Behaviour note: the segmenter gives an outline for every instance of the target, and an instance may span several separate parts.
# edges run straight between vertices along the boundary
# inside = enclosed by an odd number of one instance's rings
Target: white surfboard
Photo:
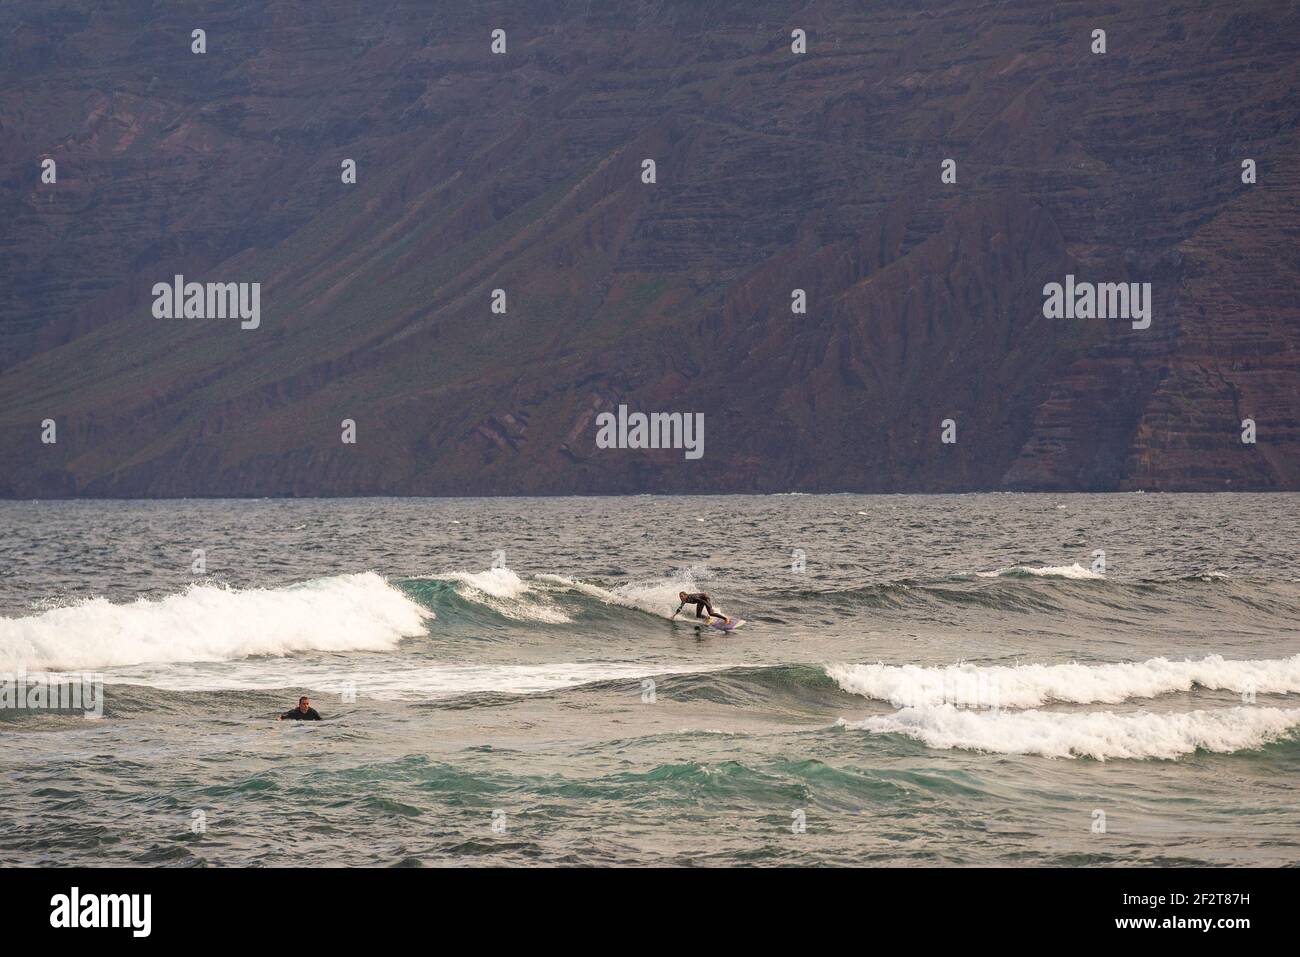
[[[732,617],[728,617],[725,621],[720,622],[716,619],[711,619],[708,626],[725,633],[729,633],[744,624],[746,620]]]

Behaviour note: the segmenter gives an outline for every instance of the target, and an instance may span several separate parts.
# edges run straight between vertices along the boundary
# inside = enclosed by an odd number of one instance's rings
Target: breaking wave
[[[96,596],[29,616],[0,618],[0,669],[7,671],[94,669],[147,662],[221,661],[260,655],[281,656],[304,651],[392,651],[403,638],[422,635],[431,613],[373,571],[318,579],[280,588],[239,589],[213,584],[194,584],[176,595],[117,604]]]
[[[962,664],[938,667],[873,664],[828,664],[826,672],[844,691],[889,703],[899,707],[949,703],[1010,708],[1032,708],[1049,702],[1110,704],[1198,688],[1267,694],[1300,693],[1300,654],[1284,659],[1228,660],[1217,654],[1198,660],[1170,661],[1163,657],[1126,663],[993,666]]]
[[[934,707],[909,707],[890,715],[874,716],[852,722],[841,719],[837,726],[881,735],[898,733],[939,749],[957,749],[1006,754],[1029,754],[1063,758],[1126,759],[1172,759],[1199,751],[1226,753],[1257,749],[1288,736],[1300,723],[1300,709],[1242,707],[1175,713],[1129,713],[975,712],[947,704]]]
[[[993,578],[998,577],[1036,577],[1078,580],[1103,580],[1107,577],[1101,573],[1093,571],[1077,563],[1066,566],[1047,566],[1043,567],[1017,566],[1000,569],[994,572],[978,572],[979,577]]]

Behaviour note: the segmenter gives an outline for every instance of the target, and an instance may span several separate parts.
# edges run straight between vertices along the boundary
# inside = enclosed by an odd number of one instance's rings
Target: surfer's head
[[[679,593],[679,599],[683,602],[687,601],[688,594],[683,591]]]
[[[298,710],[304,713],[310,709],[310,702],[308,697],[304,696],[298,700]]]

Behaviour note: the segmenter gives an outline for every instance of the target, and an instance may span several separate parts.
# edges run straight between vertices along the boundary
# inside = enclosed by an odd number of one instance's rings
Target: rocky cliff
[[[1296,306],[1300,10],[1285,0],[1149,4],[1024,2],[608,2],[541,0],[537,3],[241,0],[226,4],[15,0],[0,11],[0,496],[296,495],[1031,489],[1300,489],[1300,306]],[[704,413],[704,454],[596,447],[597,416],[618,409]],[[259,327],[219,318],[155,319],[153,286],[181,273],[190,281],[260,283]],[[1069,275],[1097,283],[1151,283],[1151,321],[1044,318],[1044,286]],[[341,441],[343,420],[356,422],[356,443]],[[494,29],[505,30],[505,53],[491,51]]]

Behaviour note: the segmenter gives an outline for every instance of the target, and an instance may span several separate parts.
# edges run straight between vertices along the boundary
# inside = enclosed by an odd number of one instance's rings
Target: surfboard
[[[744,624],[746,620],[732,617],[728,617],[724,622],[718,623],[716,619],[710,619],[709,626],[725,633],[729,633]]]

